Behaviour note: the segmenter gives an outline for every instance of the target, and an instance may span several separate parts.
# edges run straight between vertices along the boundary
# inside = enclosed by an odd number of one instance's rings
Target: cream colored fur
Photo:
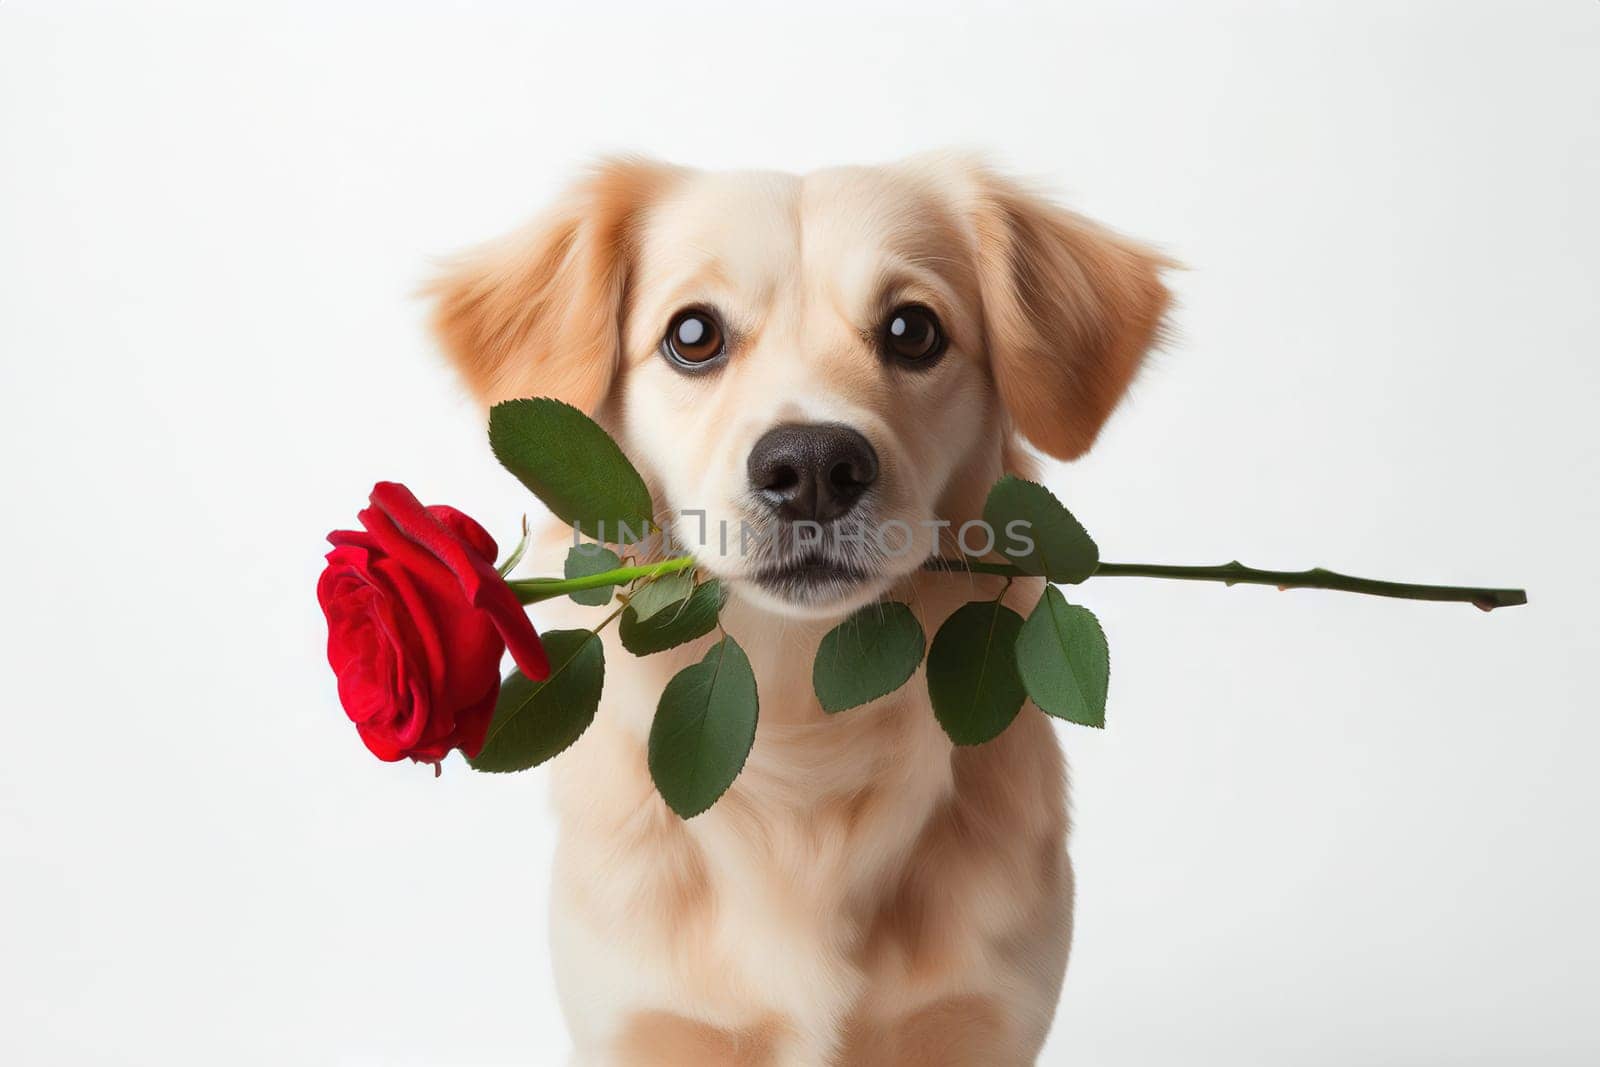
[[[555,873],[554,961],[579,1065],[988,1065],[1033,1063],[1054,1015],[1072,933],[1065,770],[1053,729],[1031,704],[997,741],[953,750],[930,711],[921,674],[889,699],[826,717],[811,694],[811,663],[819,638],[850,609],[886,594],[912,603],[929,635],[963,601],[996,595],[1000,579],[920,573],[919,559],[940,546],[919,522],[978,518],[987,487],[1004,472],[1030,473],[1021,441],[1065,459],[1087,450],[1157,335],[1166,300],[1159,257],[962,158],[931,157],[885,167],[839,169],[806,175],[702,173],[633,160],[605,162],[535,226],[465,259],[436,285],[440,339],[482,401],[555,394],[589,410],[613,431],[651,483],[661,514],[703,509],[709,535],[694,553],[731,590],[722,625],[746,648],[758,678],[761,727],[744,773],[711,811],[684,823],[652,791],[644,748],[659,691],[714,638],[647,658],[631,657],[606,630],[607,687],[594,727],[551,767],[563,829]],[[773,424],[847,422],[870,440],[881,461],[876,516],[926,531],[921,551],[885,561],[881,575],[838,602],[800,607],[754,587],[734,546],[721,547],[719,522],[738,530],[751,444]],[[881,359],[871,338],[883,314],[909,300],[934,308],[951,337],[949,354],[929,370],[908,372]],[[658,353],[668,319],[686,305],[716,307],[732,336],[726,365],[710,375],[684,375]],[[538,610],[544,627],[596,625],[606,612],[568,604]],[[553,530],[538,572],[559,569],[568,533]],[[1040,593],[1036,582],[1015,582],[1006,600],[1025,613]]]

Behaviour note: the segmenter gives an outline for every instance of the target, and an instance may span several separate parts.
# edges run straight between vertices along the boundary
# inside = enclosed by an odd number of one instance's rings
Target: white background
[[[477,414],[430,347],[414,292],[433,258],[512,227],[596,151],[633,149],[696,165],[807,168],[959,145],[1048,181],[1071,203],[1184,259],[1175,344],[1146,373],[1091,457],[1049,477],[1113,559],[1313,565],[1408,579],[1527,585],[1532,606],[1486,616],[1462,606],[1109,579],[1081,593],[1106,622],[1115,661],[1108,731],[1063,730],[1075,770],[1079,936],[1047,1064],[1595,1063],[1597,928],[1600,395],[1600,6],[1594,2],[1250,5],[807,5],[596,5],[588,17],[491,4],[140,6],[0,2],[0,619],[0,1060],[18,1064],[557,1064],[566,1050],[546,963],[545,907],[552,832],[543,773],[496,778],[373,761],[338,709],[313,592],[326,530],[346,525],[380,476],[465,508],[507,540],[528,499],[490,460]]]

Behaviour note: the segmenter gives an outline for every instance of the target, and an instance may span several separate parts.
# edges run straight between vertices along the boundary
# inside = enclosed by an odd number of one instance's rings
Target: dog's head
[[[1074,458],[1089,448],[1157,336],[1168,295],[1159,279],[1164,259],[964,159],[928,158],[891,166],[829,170],[800,177],[766,173],[707,173],[630,160],[604,162],[534,226],[468,258],[436,284],[438,335],[472,388],[484,402],[550,394],[595,414],[616,433],[652,484],[680,542],[743,596],[789,614],[836,614],[874,598],[953,538],[948,520],[973,517],[1014,432],[1053,457]]]

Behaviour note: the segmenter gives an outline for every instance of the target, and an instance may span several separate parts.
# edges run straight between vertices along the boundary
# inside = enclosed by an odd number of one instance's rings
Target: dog
[[[578,1065],[930,1066],[1032,1064],[1052,1023],[1071,945],[1074,895],[1064,759],[1048,719],[1030,704],[996,741],[954,749],[935,721],[920,674],[893,695],[841,714],[824,715],[811,689],[812,661],[821,637],[850,611],[887,595],[910,604],[929,635],[960,604],[1000,593],[1004,578],[920,570],[964,522],[980,518],[987,490],[1002,474],[1032,474],[1031,448],[1066,461],[1087,451],[1163,331],[1168,260],[965,156],[926,156],[884,166],[831,169],[807,174],[711,173],[627,157],[598,163],[532,226],[452,263],[432,287],[438,340],[479,402],[553,395],[595,416],[645,474],[660,514],[696,514],[698,565],[728,590],[720,624],[745,647],[759,684],[759,730],[746,766],[712,809],[685,822],[656,795],[646,766],[646,740],[661,688],[718,636],[636,659],[605,629],[607,674],[600,711],[587,733],[551,765],[561,830],[554,875],[551,952]],[[918,540],[914,550],[893,555],[849,539],[802,549],[782,532],[808,520],[833,531],[902,522]],[[542,621],[593,627],[609,610],[563,605]],[[1005,589],[1006,603],[1026,615],[1043,585],[1019,579]],[[754,550],[718,533],[744,524],[766,534]],[[544,544],[557,570],[571,531],[557,531]]]

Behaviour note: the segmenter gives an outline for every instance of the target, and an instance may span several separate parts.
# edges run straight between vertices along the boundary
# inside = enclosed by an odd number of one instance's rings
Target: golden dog
[[[649,481],[661,515],[693,514],[694,555],[730,591],[722,625],[744,645],[759,681],[760,727],[747,766],[727,794],[704,815],[682,822],[653,792],[644,749],[658,694],[674,672],[699,659],[714,635],[659,655],[634,659],[606,632],[607,685],[596,722],[552,767],[562,831],[555,875],[553,946],[563,1004],[581,1065],[979,1065],[1032,1064],[1054,1015],[1071,941],[1073,900],[1064,763],[1051,726],[1030,704],[997,741],[955,750],[936,724],[920,677],[885,699],[833,717],[822,714],[811,688],[812,659],[821,636],[848,612],[887,593],[912,605],[929,634],[963,601],[996,595],[1002,579],[925,573],[918,566],[980,512],[988,488],[1002,473],[1030,473],[1024,442],[1064,460],[1088,450],[1161,331],[1167,261],[965,158],[927,157],[885,167],[842,168],[809,174],[708,173],[631,159],[603,162],[532,227],[466,258],[436,283],[436,327],[444,347],[481,401],[550,394],[590,412],[615,435]],[[868,536],[803,547],[783,533],[800,522],[854,535],[891,525],[911,532],[910,550],[890,553]],[[562,625],[594,625],[604,610],[564,605]],[[1006,598],[1026,614],[1041,587],[1017,581]],[[742,527],[763,533],[754,549],[726,531]]]

